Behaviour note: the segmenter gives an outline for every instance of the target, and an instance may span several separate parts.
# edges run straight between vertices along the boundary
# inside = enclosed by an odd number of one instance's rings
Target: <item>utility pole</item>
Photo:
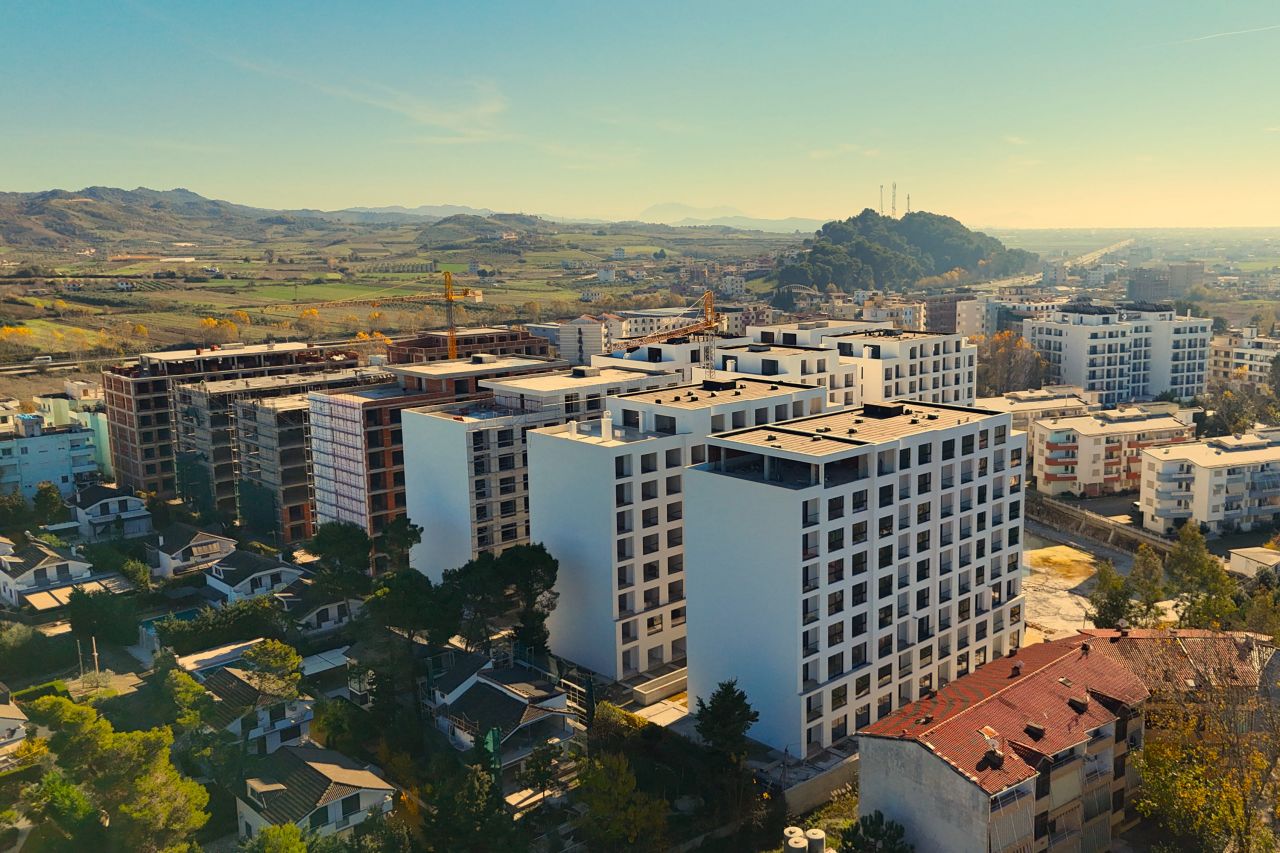
[[[879,213],[882,217],[884,213],[884,186],[882,183],[879,187]]]
[[[91,638],[94,663],[95,685],[97,684],[100,676],[99,667],[99,660],[98,651],[96,645],[96,635]]]
[[[79,638],[76,638],[77,657],[79,668],[79,677],[82,684],[84,675],[83,659],[81,645]]]
[[[896,206],[896,181],[891,184],[891,217],[897,219]]]

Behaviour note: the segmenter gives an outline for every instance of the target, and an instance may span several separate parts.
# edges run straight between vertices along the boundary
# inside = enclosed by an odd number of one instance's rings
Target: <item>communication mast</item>
[[[909,215],[911,212],[911,197],[909,192],[906,197],[906,213]]]
[[[896,181],[892,183],[891,204],[891,217],[896,219],[897,216],[896,211]]]
[[[884,207],[884,186],[882,183],[879,187],[879,214],[883,217]]]

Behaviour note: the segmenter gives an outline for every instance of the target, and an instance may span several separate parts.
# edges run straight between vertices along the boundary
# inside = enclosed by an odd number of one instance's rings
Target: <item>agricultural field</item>
[[[637,225],[565,225],[538,220],[514,239],[489,237],[477,226],[491,221],[472,217],[462,224],[374,226],[361,233],[292,236],[283,239],[221,240],[130,241],[105,251],[52,250],[0,245],[0,361],[18,361],[43,353],[73,357],[121,354],[186,344],[412,332],[444,324],[443,271],[451,272],[458,290],[480,292],[454,304],[458,322],[477,324],[567,318],[588,311],[684,304],[685,300],[669,293],[680,263],[753,259],[796,243],[796,237],[753,232]],[[618,270],[618,283],[597,282],[596,269],[606,264]],[[601,294],[600,302],[586,303],[581,299],[587,289]],[[14,270],[35,268],[40,274],[14,278]],[[625,250],[625,260],[612,259],[616,248]],[[128,282],[132,289],[119,290],[117,282]]]

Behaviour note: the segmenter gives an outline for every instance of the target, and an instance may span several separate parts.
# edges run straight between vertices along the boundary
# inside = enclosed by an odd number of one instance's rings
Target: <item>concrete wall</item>
[[[947,851],[951,853],[986,853],[988,846],[989,797],[977,786],[970,782],[919,743],[882,738],[859,737],[861,757],[859,803],[860,817],[878,811],[906,828],[906,840],[919,851]]]
[[[460,567],[470,560],[473,528],[469,435],[464,424],[406,409],[402,416],[405,468],[406,512],[411,522],[423,528],[422,541],[411,550],[410,565],[436,583],[440,582],[444,571]]]

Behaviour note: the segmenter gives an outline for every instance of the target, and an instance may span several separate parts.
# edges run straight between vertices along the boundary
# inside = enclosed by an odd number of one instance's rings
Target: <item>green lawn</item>
[[[173,707],[164,693],[157,676],[153,674],[144,680],[135,692],[111,697],[97,703],[96,708],[103,717],[108,720],[117,731],[140,731],[168,725],[174,722]]]

